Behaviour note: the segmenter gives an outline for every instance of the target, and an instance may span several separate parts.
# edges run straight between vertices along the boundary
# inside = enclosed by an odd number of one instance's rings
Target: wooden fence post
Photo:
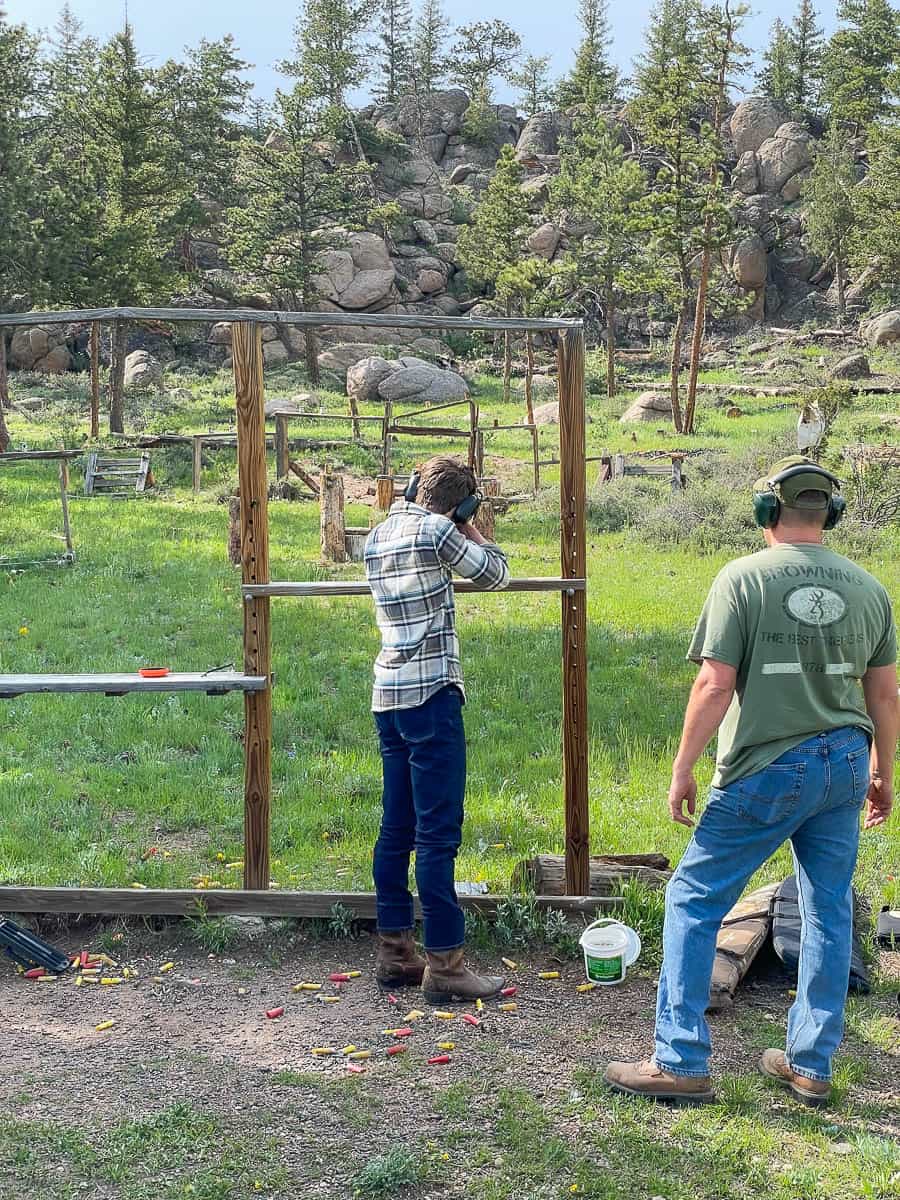
[[[588,895],[589,889],[588,735],[587,706],[587,607],[585,590],[562,594],[562,674],[563,696],[562,728],[565,822],[566,887],[569,895]],[[579,328],[560,331],[558,352],[559,422],[560,428],[561,576],[573,578],[586,577],[585,488],[584,334]]]
[[[199,493],[201,488],[202,461],[203,435],[192,435],[192,490],[195,495]]]
[[[540,467],[538,427],[532,423],[531,433],[532,441],[533,467],[533,481],[535,494],[536,496],[540,488]]]
[[[476,446],[474,467],[476,478],[480,480],[484,477],[484,435],[482,431],[478,430],[475,436],[475,442]]]
[[[383,476],[391,475],[391,427],[393,412],[393,408],[392,401],[388,399],[385,403],[382,439],[382,457],[381,472]]]
[[[330,466],[326,466],[321,476],[320,487],[320,512],[321,546],[322,556],[326,561],[345,562],[347,558],[345,538],[343,475],[332,471]]]
[[[375,508],[383,512],[388,512],[394,500],[395,479],[393,471],[376,477],[376,495]]]
[[[468,445],[468,465],[473,471],[476,467],[477,443],[478,410],[474,401],[469,400],[469,417],[470,433]]]
[[[289,470],[288,435],[288,416],[284,413],[275,413],[275,442],[276,476],[279,480],[287,478]]]
[[[73,552],[73,547],[67,495],[69,484],[69,468],[66,460],[62,458],[59,462],[59,475],[61,506],[62,510],[64,536],[67,552],[71,556]]]
[[[90,439],[97,439],[99,434],[100,378],[100,325],[99,321],[91,322],[90,340]]]
[[[263,357],[261,327],[255,322],[234,323],[232,337],[236,397],[238,465],[240,497],[242,583],[269,582],[269,533],[268,529]],[[244,601],[244,672],[268,677],[268,687],[263,691],[245,693],[245,781],[244,888],[258,890],[268,889],[270,880],[270,826],[272,713],[270,604],[268,596]]]

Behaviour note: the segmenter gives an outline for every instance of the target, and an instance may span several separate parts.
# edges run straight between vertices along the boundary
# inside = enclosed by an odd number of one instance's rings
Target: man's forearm
[[[734,693],[733,689],[720,686],[710,679],[699,676],[693,686],[686,709],[680,746],[674,764],[677,770],[691,770],[720,725],[730,705]]]

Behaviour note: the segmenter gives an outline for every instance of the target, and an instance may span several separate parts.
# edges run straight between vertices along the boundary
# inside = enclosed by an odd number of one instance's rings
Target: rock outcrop
[[[127,355],[125,360],[124,381],[124,390],[129,391],[159,391],[162,386],[162,369],[160,363],[147,350],[137,350]]]
[[[66,330],[59,326],[27,326],[16,328],[12,338],[9,353],[9,364],[14,368],[46,374],[65,373],[71,367],[71,356],[66,344]]]
[[[896,341],[900,341],[900,309],[888,311],[863,322],[860,328],[860,335],[871,348],[889,344]]]
[[[641,394],[627,409],[620,419],[621,423],[653,422],[663,420],[672,420],[672,407],[671,398],[668,393],[656,391],[648,391]]]
[[[349,236],[346,248],[323,251],[317,260],[322,272],[314,278],[314,286],[324,299],[345,310],[356,311],[369,308],[387,300],[393,295],[396,273],[384,240],[374,233],[354,233]]]
[[[402,357],[391,365],[396,368],[382,380],[378,387],[378,394],[381,399],[394,401],[414,402],[426,405],[466,399],[468,392],[466,382],[460,375],[415,357]]]

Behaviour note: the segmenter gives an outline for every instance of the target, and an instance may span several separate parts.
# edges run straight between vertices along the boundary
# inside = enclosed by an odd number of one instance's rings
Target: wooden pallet
[[[100,452],[91,452],[88,456],[85,474],[84,489],[85,496],[103,495],[113,497],[127,497],[143,494],[147,486],[150,469],[150,453],[143,452],[137,457],[101,457]]]

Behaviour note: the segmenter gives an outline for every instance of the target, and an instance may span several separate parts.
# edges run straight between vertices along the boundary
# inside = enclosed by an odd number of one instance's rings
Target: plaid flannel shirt
[[[372,706],[373,712],[418,707],[448,683],[463,688],[452,583],[452,571],[491,590],[504,588],[510,579],[506,556],[493,542],[480,546],[466,537],[450,519],[410,502],[400,501],[392,506],[388,518],[369,534],[365,547],[365,569],[376,605],[376,618],[382,637],[382,648],[376,659]]]

